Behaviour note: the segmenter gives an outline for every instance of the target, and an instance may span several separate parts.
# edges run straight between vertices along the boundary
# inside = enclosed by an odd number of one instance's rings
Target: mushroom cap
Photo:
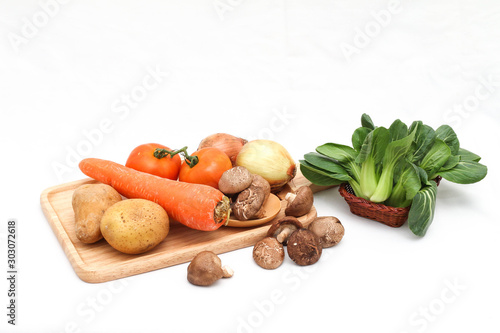
[[[302,266],[311,265],[317,262],[320,258],[322,253],[322,248],[318,236],[311,231],[305,228],[294,231],[288,240],[287,247],[287,251],[290,258],[297,264]]]
[[[269,182],[263,177],[257,174],[253,174],[252,177],[252,181],[251,186],[257,187],[261,188],[264,193],[265,199],[264,201],[267,200],[271,192],[271,186]]]
[[[285,210],[285,215],[290,216],[299,217],[304,215],[308,213],[311,209],[313,205],[314,198],[313,197],[313,192],[309,186],[302,186],[293,194],[287,195],[289,199],[288,205]]]
[[[342,239],[344,235],[345,230],[341,222],[336,217],[330,216],[317,217],[309,226],[308,229],[315,233],[319,238],[321,244],[323,248],[331,247],[339,243]]]
[[[224,193],[229,195],[234,194],[241,192],[250,186],[252,183],[253,178],[251,173],[246,168],[241,166],[237,166],[225,171],[219,180],[218,186],[220,191]]]
[[[288,237],[295,231],[298,229],[304,228],[302,224],[297,218],[290,216],[286,216],[279,219],[272,224],[267,233],[267,237],[273,237],[278,238],[281,234],[283,239],[277,239],[284,245],[286,245]]]
[[[251,185],[240,193],[232,207],[234,216],[239,220],[248,220],[256,217],[270,193],[270,186],[268,182],[261,176],[257,175],[252,175],[252,181]]]
[[[283,263],[285,254],[283,246],[276,238],[272,237],[266,237],[255,244],[253,251],[253,258],[256,263],[261,267],[265,269],[275,269]]]
[[[271,191],[271,187],[268,181],[261,176],[259,175],[253,175],[253,177],[252,186],[256,186],[261,188],[264,192],[264,200],[259,211],[255,214],[253,218],[261,218],[265,216],[267,211],[263,208],[270,195]]]
[[[223,277],[224,273],[221,266],[221,261],[219,257],[214,253],[210,251],[202,251],[195,256],[189,265],[187,270],[188,272],[187,278],[189,282],[195,285],[202,286],[208,286],[212,284]]]

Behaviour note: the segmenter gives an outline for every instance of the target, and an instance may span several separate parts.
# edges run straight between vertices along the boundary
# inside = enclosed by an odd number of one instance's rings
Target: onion
[[[296,172],[296,166],[294,161],[286,149],[280,144],[274,141],[268,140],[253,140],[244,145],[237,157],[236,165],[245,167],[253,174],[257,174],[261,176],[270,183],[272,192],[277,192],[295,176]]]
[[[219,149],[223,151],[230,159],[233,166],[235,166],[237,156],[245,143],[246,145],[247,140],[228,134],[223,133],[217,133],[207,137],[201,141],[199,145],[198,150],[203,148],[210,147],[214,147]]]

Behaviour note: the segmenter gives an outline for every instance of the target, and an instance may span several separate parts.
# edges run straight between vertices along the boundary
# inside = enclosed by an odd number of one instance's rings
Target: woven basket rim
[[[339,186],[339,191],[341,195],[345,200],[349,206],[351,212],[355,215],[379,222],[394,228],[401,227],[406,221],[408,217],[410,207],[398,208],[400,207],[393,207],[378,203],[375,203],[365,199],[358,197],[351,193],[349,193],[346,187],[351,185],[344,183]]]
[[[394,207],[379,203],[375,203],[360,197],[355,196],[351,186],[347,183],[342,183],[339,187],[339,192],[348,204],[350,208],[351,213],[363,217],[376,221],[377,221],[392,227],[400,227],[405,223],[408,217],[411,205],[407,207]],[[438,186],[442,178],[438,177],[434,180]],[[346,188],[349,187],[350,191]]]
[[[373,202],[360,197],[354,195],[347,191],[347,186],[351,186],[347,183],[342,183],[339,188],[340,194],[344,197],[347,202],[357,203],[362,205],[366,205],[368,207],[372,207],[375,209],[379,209],[383,210],[392,211],[396,214],[405,214],[409,211],[410,207],[396,207],[388,206],[384,204],[378,203]]]
[[[394,207],[385,205],[380,203],[376,203],[354,195],[347,190],[347,185],[352,191],[352,188],[349,183],[342,183],[339,187],[340,194],[344,197],[346,201],[354,202],[358,202],[358,203],[381,208],[387,207],[395,212],[400,211],[408,211],[410,208],[410,206],[401,208],[402,207]],[[434,180],[438,187],[442,179],[442,176],[437,176]]]

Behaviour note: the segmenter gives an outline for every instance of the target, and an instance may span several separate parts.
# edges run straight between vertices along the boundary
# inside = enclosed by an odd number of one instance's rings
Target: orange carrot
[[[210,186],[182,182],[159,177],[132,169],[111,161],[93,158],[87,158],[80,162],[79,167],[84,174],[101,182],[110,185],[127,198],[140,198],[149,200],[157,203],[163,207],[171,218],[193,229],[208,231],[216,230],[226,222],[230,212],[229,199],[218,190]]]

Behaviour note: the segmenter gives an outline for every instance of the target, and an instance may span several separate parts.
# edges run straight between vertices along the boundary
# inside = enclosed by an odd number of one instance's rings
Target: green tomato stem
[[[174,156],[181,153],[184,157],[187,165],[192,168],[193,167],[199,162],[199,160],[198,156],[193,156],[188,154],[187,150],[187,146],[184,147],[173,151],[168,151],[170,150],[160,148],[156,148],[154,152],[154,157],[158,158],[159,159],[169,156],[172,158]]]

